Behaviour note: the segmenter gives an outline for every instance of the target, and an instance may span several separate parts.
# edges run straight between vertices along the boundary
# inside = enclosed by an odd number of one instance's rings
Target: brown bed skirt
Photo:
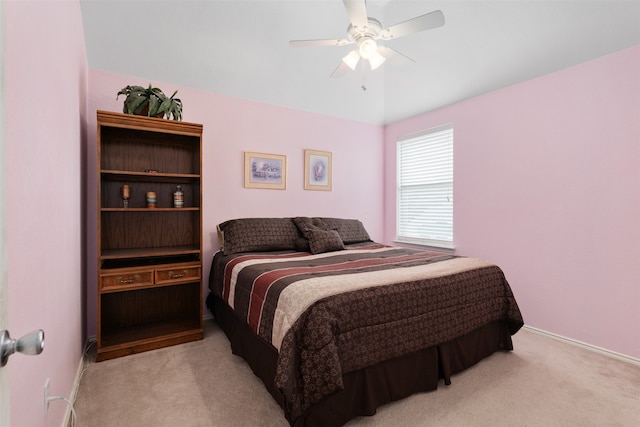
[[[432,391],[436,389],[441,378],[447,385],[451,383],[450,376],[460,372],[499,350],[509,351],[513,349],[509,328],[506,322],[497,321],[490,323],[456,339],[402,357],[389,360],[343,375],[344,389],[337,392],[316,403],[304,413],[302,417],[293,420],[285,413],[287,419],[293,427],[318,427],[341,426],[356,417],[374,415],[378,407],[420,392]],[[207,305],[218,323],[230,340],[232,352],[245,360],[260,379],[280,406],[284,408],[283,397],[275,386],[274,381],[278,354],[274,347],[258,337],[251,331],[247,324],[236,317],[228,305],[213,294],[208,294]]]

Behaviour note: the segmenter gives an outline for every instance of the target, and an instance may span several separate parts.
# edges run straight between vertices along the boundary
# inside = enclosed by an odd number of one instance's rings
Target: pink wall
[[[395,143],[398,136],[447,123],[454,124],[454,238],[459,254],[489,259],[502,266],[513,288],[527,325],[640,359],[640,178],[640,45],[605,57],[388,126],[385,131],[385,241],[393,241],[395,230]]]
[[[329,215],[361,218],[374,239],[391,242],[395,227],[395,139],[399,135],[449,122],[455,125],[455,238],[459,253],[493,260],[503,266],[529,325],[635,357],[640,356],[640,172],[640,46],[619,53],[408,120],[382,128],[181,88],[186,120],[204,124],[204,223],[205,261],[218,249],[214,234],[215,224],[235,216]],[[95,243],[95,109],[121,111],[122,99],[115,101],[115,93],[126,84],[148,84],[148,80],[88,70],[78,1],[63,2],[5,2],[5,60],[8,224],[9,326],[13,337],[43,327],[47,339],[44,353],[36,357],[13,355],[10,366],[11,425],[61,425],[65,405],[54,401],[45,417],[42,412],[42,386],[50,377],[52,393],[69,396],[81,355],[83,319],[89,335],[95,335],[96,252]],[[288,155],[287,191],[253,190],[242,188],[243,149]],[[303,151],[306,147],[334,152],[333,192],[303,191]],[[169,92],[178,87],[151,81]],[[205,262],[205,278],[210,266]]]
[[[51,393],[70,397],[83,349],[84,252],[83,217],[84,210],[82,180],[85,111],[87,92],[87,64],[79,2],[27,2],[5,1],[5,83],[6,93],[8,270],[9,323],[10,333],[16,338],[35,329],[44,329],[46,341],[44,352],[38,356],[13,355],[10,361],[10,418],[12,426],[60,426],[67,408],[62,400],[51,403],[48,414],[43,415],[43,387],[46,379],[50,378]]]
[[[169,94],[177,88],[184,105],[184,121],[204,124],[203,149],[203,191],[204,277],[208,280],[211,258],[218,247],[215,228],[218,223],[237,217],[331,216],[361,219],[374,239],[383,240],[383,196],[380,190],[383,185],[383,131],[381,127],[213,94],[161,82],[91,70],[89,96],[89,131],[87,184],[88,188],[88,227],[87,316],[88,334],[96,334],[96,271],[97,267],[95,227],[97,203],[92,189],[96,188],[95,110],[122,111],[123,97],[116,101],[116,93],[127,84],[145,86],[151,83]],[[251,151],[287,155],[287,171],[286,190],[243,189],[244,165],[243,151]],[[303,187],[304,165],[304,149],[313,149],[333,152],[333,188],[331,192],[319,191],[305,191]]]

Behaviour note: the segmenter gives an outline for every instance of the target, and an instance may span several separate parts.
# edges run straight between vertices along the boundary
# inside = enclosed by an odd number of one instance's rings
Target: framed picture
[[[305,154],[305,173],[304,190],[315,190],[332,191],[332,153],[330,152],[313,150],[304,150]]]
[[[244,152],[245,159],[244,172],[245,170],[244,185],[245,188],[277,189],[286,189],[286,156],[280,155],[251,152]]]

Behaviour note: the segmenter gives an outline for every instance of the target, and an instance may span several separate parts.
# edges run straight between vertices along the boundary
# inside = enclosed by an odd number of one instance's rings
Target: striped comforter
[[[305,252],[261,253],[248,253],[225,256],[217,253],[213,266],[210,289],[230,305],[238,317],[245,319],[255,333],[279,350],[276,384],[283,393],[289,411],[294,417],[315,402],[342,387],[342,374],[410,353],[451,340],[496,320],[503,320],[509,323],[512,335],[523,325],[522,318],[510,288],[500,268],[482,260],[372,244],[350,247],[346,250],[313,255]]]

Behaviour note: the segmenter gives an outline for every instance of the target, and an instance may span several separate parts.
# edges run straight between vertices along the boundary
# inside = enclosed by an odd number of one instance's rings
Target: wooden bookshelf
[[[202,210],[201,167],[202,125],[102,111],[97,111],[98,201],[98,310],[97,361],[103,360],[195,340],[202,338]],[[173,194],[178,185],[182,189],[185,207],[174,207]],[[156,208],[147,207],[146,192],[156,192]],[[128,206],[124,206],[120,191],[123,185],[129,186]]]

